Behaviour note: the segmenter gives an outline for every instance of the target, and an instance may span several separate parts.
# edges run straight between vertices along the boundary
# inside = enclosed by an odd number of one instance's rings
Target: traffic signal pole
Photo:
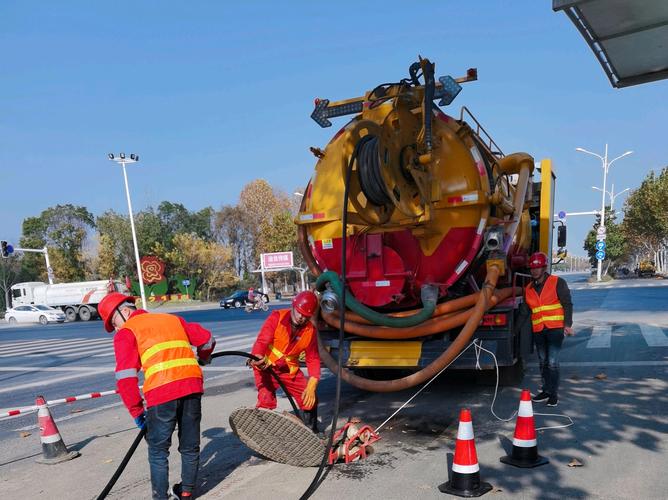
[[[50,263],[47,246],[42,249],[34,249],[18,248],[14,248],[14,251],[18,251],[26,253],[26,252],[31,253],[40,253],[44,254],[45,258],[47,273],[49,284],[53,284],[54,275]]]

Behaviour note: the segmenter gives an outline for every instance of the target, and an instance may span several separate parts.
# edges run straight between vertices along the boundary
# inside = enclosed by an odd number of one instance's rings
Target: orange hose
[[[464,324],[472,315],[474,307],[463,311],[456,311],[430,319],[417,326],[409,328],[397,328],[365,324],[348,320],[348,313],[344,326],[344,330],[349,333],[369,338],[392,340],[399,340],[416,338],[443,332]],[[490,307],[509,298],[513,292],[513,288],[507,288],[495,292],[489,299]],[[334,328],[338,328],[340,323],[338,314],[322,312],[322,316],[326,323]]]
[[[394,392],[406,389],[427,381],[433,377],[452,362],[456,357],[466,346],[476,330],[483,315],[490,307],[494,291],[499,275],[499,269],[495,266],[491,266],[488,271],[483,289],[464,326],[460,333],[445,351],[435,360],[426,367],[417,372],[402,378],[385,381],[379,381],[367,379],[354,374],[346,368],[341,368],[340,375],[342,380],[360,389],[375,392]],[[318,342],[321,359],[333,373],[339,373],[339,368],[337,363],[328,351],[323,346],[318,335]]]

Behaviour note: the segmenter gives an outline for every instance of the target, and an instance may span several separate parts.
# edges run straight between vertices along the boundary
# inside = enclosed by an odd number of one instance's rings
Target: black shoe
[[[558,406],[558,399],[555,395],[555,397],[550,397],[547,402],[547,406],[550,407],[554,407]]]
[[[182,487],[181,483],[176,483],[170,488],[168,493],[169,495],[169,500],[177,500],[188,499],[195,498],[191,495],[183,495]]]
[[[551,397],[546,392],[542,391],[531,399],[534,402],[542,402],[547,400]]]

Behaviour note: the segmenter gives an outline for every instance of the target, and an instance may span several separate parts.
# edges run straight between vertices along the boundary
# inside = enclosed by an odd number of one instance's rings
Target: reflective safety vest
[[[122,327],[129,329],[134,334],[137,344],[145,379],[143,387],[144,393],[166,384],[186,378],[203,378],[201,369],[194,354],[186,332],[178,317],[166,314],[152,314],[133,315]]]
[[[284,359],[289,369],[289,373],[294,376],[299,369],[299,364],[300,356],[311,343],[315,330],[312,324],[308,321],[299,331],[300,337],[290,345],[291,341],[290,330],[291,332],[290,309],[279,310],[279,317],[278,324],[274,333],[274,340],[269,346],[268,358],[272,365],[280,359]]]
[[[552,275],[548,275],[541,291],[540,295],[536,292],[532,282],[526,287],[525,298],[527,304],[531,310],[532,329],[534,333],[542,331],[543,329],[564,328],[564,311],[563,307],[559,301],[557,293],[557,286],[558,278]]]

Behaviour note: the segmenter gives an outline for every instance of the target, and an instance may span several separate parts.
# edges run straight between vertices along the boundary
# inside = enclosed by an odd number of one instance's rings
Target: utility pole
[[[579,147],[575,150],[598,157],[602,162],[603,174],[603,185],[601,189],[602,193],[601,210],[601,217],[600,226],[597,233],[597,245],[599,241],[603,243],[602,247],[605,248],[605,240],[606,236],[605,223],[605,201],[607,177],[608,171],[612,164],[617,160],[633,153],[633,151],[628,151],[608,162],[608,144],[606,143],[605,148],[605,152],[603,156],[584,149]],[[602,279],[602,262],[605,258],[605,252],[601,250],[597,252],[597,280],[599,283]]]

